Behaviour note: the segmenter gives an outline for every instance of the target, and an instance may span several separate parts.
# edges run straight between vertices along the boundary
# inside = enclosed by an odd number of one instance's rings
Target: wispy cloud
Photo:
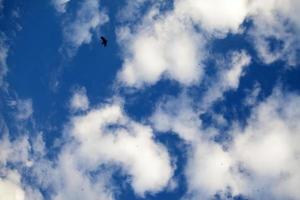
[[[240,79],[244,74],[245,68],[249,66],[251,62],[251,56],[244,51],[239,52],[232,52],[225,60],[221,61],[217,60],[218,69],[215,77],[211,78],[210,82],[207,87],[207,91],[203,94],[203,98],[201,101],[201,107],[205,113],[216,101],[217,101],[223,98],[224,93],[231,90],[232,91],[236,90],[239,86]]]
[[[68,4],[71,0],[52,0],[53,5],[54,3],[55,8],[58,12],[62,13],[66,12],[66,8]]]
[[[8,69],[7,63],[8,51],[9,49],[6,43],[6,37],[4,33],[0,32],[0,88],[5,87],[5,83],[4,80],[6,73],[7,75]]]
[[[99,0],[88,0],[83,2],[80,2],[78,6],[79,6],[74,15],[68,15],[68,13],[65,13],[68,19],[64,21],[62,25],[63,25],[64,44],[63,47],[67,52],[69,56],[73,56],[76,52],[79,47],[84,44],[89,44],[92,40],[94,34],[99,34],[100,29],[101,25],[105,24],[109,19],[107,15],[104,10],[100,10],[100,4]]]

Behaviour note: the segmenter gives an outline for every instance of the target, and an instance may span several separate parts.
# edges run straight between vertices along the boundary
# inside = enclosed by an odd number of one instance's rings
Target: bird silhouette
[[[101,43],[105,48],[107,46],[108,40],[103,36],[100,37],[101,41]]]

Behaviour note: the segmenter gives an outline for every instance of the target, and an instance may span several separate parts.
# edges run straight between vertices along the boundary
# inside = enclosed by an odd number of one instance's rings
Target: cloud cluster
[[[166,132],[171,131],[177,134],[192,147],[188,157],[188,163],[185,171],[189,188],[189,194],[188,199],[210,199],[217,193],[225,198],[229,194],[234,196],[242,195],[248,198],[259,199],[291,199],[295,200],[299,199],[299,193],[298,189],[300,172],[299,167],[300,161],[299,157],[300,149],[297,144],[300,138],[300,134],[299,117],[300,113],[298,108],[300,103],[300,96],[293,94],[282,94],[279,90],[275,90],[274,94],[265,101],[254,108],[253,113],[248,121],[246,126],[241,128],[232,128],[229,132],[232,140],[225,140],[221,143],[214,140],[214,137],[220,134],[218,129],[213,127],[207,128],[202,128],[200,119],[191,106],[191,104],[187,104],[185,99],[168,101],[162,106],[158,106],[157,110],[154,114],[152,121],[157,130]],[[176,105],[176,111],[174,111],[174,106],[169,105]]]
[[[51,191],[50,199],[62,200],[65,199],[80,199],[84,198],[93,199],[113,200],[116,194],[113,187],[112,174],[120,170],[124,176],[128,176],[127,183],[131,185],[137,195],[143,196],[147,193],[156,193],[162,190],[168,186],[173,175],[173,168],[171,159],[167,150],[163,145],[155,141],[154,134],[152,128],[134,121],[127,117],[124,113],[120,103],[108,103],[92,109],[84,113],[72,115],[68,124],[65,129],[64,143],[57,155],[57,159],[50,159],[46,157],[47,153],[43,139],[39,132],[37,139],[33,140],[26,136],[19,136],[13,141],[9,139],[8,134],[0,140],[0,174],[2,178],[0,180],[0,197],[4,197],[8,199],[17,200],[29,199],[40,200],[44,198],[38,190],[40,189]],[[25,177],[26,171],[30,173],[30,180],[35,180],[29,183]],[[11,164],[17,168],[10,168]],[[7,192],[9,188],[10,193]]]
[[[285,60],[287,64],[292,66],[296,64],[297,53],[299,50],[299,40],[296,36],[299,32],[298,14],[295,10],[300,7],[297,0],[290,0],[286,2],[278,0],[273,0],[266,3],[257,0],[225,1],[219,0],[209,1],[201,0],[196,2],[191,0],[178,0],[174,1],[173,10],[162,11],[157,3],[146,13],[139,24],[135,25],[130,24],[118,30],[118,37],[123,48],[124,52],[124,62],[121,71],[119,72],[118,79],[127,86],[140,88],[145,85],[153,85],[161,79],[165,78],[177,81],[185,86],[196,84],[202,79],[204,66],[203,61],[213,55],[209,54],[205,48],[209,42],[215,39],[226,37],[227,33],[237,34],[246,32],[254,42],[254,45],[262,62],[269,64],[278,60]],[[253,22],[249,29],[244,24],[247,20]]]

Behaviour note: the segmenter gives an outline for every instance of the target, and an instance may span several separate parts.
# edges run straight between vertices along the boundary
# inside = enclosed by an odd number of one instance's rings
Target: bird
[[[101,41],[101,43],[105,48],[107,46],[108,40],[103,36],[100,37]]]

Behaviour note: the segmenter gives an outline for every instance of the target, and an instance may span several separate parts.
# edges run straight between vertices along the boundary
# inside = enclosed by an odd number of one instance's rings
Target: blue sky
[[[172,1],[152,0],[123,0],[119,1],[99,0],[54,0],[42,1],[0,0],[0,200],[57,200],[74,199],[121,200],[132,199],[164,200],[259,199],[298,200],[300,183],[300,72],[300,45],[299,0],[269,0],[264,2],[257,0],[176,0]],[[99,40],[102,35],[108,38],[108,46],[103,48]]]

